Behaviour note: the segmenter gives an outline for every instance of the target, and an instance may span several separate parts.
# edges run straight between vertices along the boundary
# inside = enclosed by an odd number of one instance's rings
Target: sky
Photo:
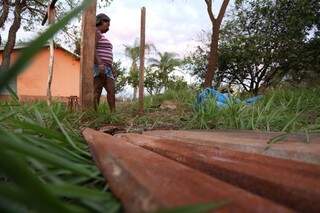
[[[99,8],[96,13],[105,12],[111,19],[110,31],[106,34],[114,46],[114,51],[115,59],[122,59],[124,57],[124,45],[133,45],[135,40],[140,37],[140,24],[141,8],[146,6],[146,42],[154,44],[159,52],[174,52],[178,54],[182,57],[193,49],[197,45],[198,35],[203,31],[210,31],[211,25],[204,0],[118,0],[114,0],[108,8]],[[220,8],[222,1],[220,0],[216,0],[213,7],[216,15]]]

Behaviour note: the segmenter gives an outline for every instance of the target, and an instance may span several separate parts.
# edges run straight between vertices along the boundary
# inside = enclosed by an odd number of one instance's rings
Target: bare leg
[[[98,76],[94,78],[94,108],[97,112],[98,106],[100,102],[101,93],[103,88],[103,78],[102,80],[101,76]]]
[[[105,88],[107,91],[107,99],[109,107],[111,112],[114,112],[115,110],[115,83],[113,79],[107,77],[106,80]]]

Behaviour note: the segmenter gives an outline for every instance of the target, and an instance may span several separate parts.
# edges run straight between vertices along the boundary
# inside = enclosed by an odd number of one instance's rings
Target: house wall
[[[61,49],[57,48],[55,51],[55,55],[53,75],[51,90],[53,97],[60,97],[79,96],[79,88],[80,66],[80,61],[72,55]],[[48,72],[49,52],[48,48],[43,48],[32,61],[29,65],[24,72],[17,77],[17,95],[23,99],[29,98],[32,99],[42,98],[46,97],[47,86],[48,76]],[[19,52],[17,49],[12,55],[13,61],[16,59]],[[0,55],[1,58],[1,52]]]

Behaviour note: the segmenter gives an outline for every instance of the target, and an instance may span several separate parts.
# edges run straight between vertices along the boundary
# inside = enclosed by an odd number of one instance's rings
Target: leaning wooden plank
[[[98,166],[106,178],[112,190],[115,194],[122,201],[127,212],[152,212],[162,208],[170,208],[190,204],[204,203],[220,201],[231,201],[227,205],[221,208],[220,212],[287,212],[291,210],[238,188],[186,166],[118,138],[95,131],[91,129],[85,129],[83,134],[90,147]]]
[[[168,131],[160,130],[156,131],[149,131],[144,133],[144,134],[162,137],[164,138],[178,140],[185,142],[197,144],[202,144],[223,147],[245,152],[254,153],[275,157],[293,160],[303,161],[309,163],[320,164],[320,134],[315,134],[309,135],[309,142],[305,135],[298,134],[294,135],[284,135],[283,133],[265,132],[264,133],[252,131],[176,131],[172,130]],[[279,140],[274,140],[272,146],[267,143],[278,135],[282,135]]]
[[[210,146],[189,144],[157,137],[135,134],[122,134],[121,137],[132,143],[194,168],[237,186],[299,211],[316,212],[320,212],[320,166],[282,159],[247,153],[216,148]]]

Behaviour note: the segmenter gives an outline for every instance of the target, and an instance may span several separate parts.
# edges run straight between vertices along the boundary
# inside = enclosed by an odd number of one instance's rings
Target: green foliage
[[[145,78],[144,85],[147,91],[150,95],[158,94],[160,93],[162,88],[162,84],[161,80],[158,75],[158,74],[155,70],[150,67],[146,67],[145,72],[146,73]]]
[[[222,82],[232,85],[239,85],[246,91],[258,93],[261,86],[264,88],[277,85],[284,80],[289,82],[293,85],[301,84],[312,85],[317,85],[318,81],[316,80],[319,75],[319,45],[320,1],[295,0],[293,1],[287,0],[283,1],[263,0],[243,0],[241,1],[236,1],[236,6],[232,14],[226,22],[221,32],[221,37],[219,45],[219,70],[216,74],[215,78],[215,82],[217,86]],[[203,79],[206,69],[206,61],[208,54],[210,42],[205,35],[200,46],[186,58],[187,66],[190,70],[192,74],[196,75],[199,79]]]
[[[117,111],[124,122],[125,125],[129,126],[129,131],[137,129],[158,129],[156,128],[173,129],[182,128],[185,124],[185,116],[191,112],[191,108],[195,99],[195,91],[189,88],[178,90],[173,90],[169,89],[162,94],[146,96],[144,99],[144,106],[145,116],[137,116],[137,111],[139,106],[138,102],[133,102],[133,104],[124,104],[123,106],[119,106]],[[161,107],[162,104],[167,101],[168,101],[176,106],[176,109],[170,110]]]
[[[263,0],[255,1],[247,0],[237,5],[233,18],[226,23],[223,33],[222,40],[220,47],[221,52],[219,72],[228,83],[235,84],[240,84],[247,91],[251,91],[256,94],[261,84],[265,87],[278,84],[285,76],[286,79],[295,74],[301,77],[300,73],[307,69],[309,71],[315,71],[316,67],[306,63],[301,63],[302,54],[310,60],[315,62],[318,56],[317,52],[308,51],[306,53],[306,48],[310,46],[307,37],[317,22],[319,22],[319,13],[320,3],[315,1],[295,0],[297,1],[282,1],[276,2],[269,0]],[[312,47],[316,51],[319,49],[316,45]],[[314,64],[318,66],[319,62]]]
[[[298,56],[294,56],[298,60],[293,60],[290,64],[290,68],[286,76],[286,81],[293,85],[305,86],[312,87],[316,86],[320,84],[320,37],[315,37],[310,40],[305,44],[303,48],[301,48]]]
[[[171,76],[170,75],[170,79],[169,77],[167,88],[175,91],[186,90],[190,89],[187,87],[189,87],[187,83],[184,79],[185,78],[178,76],[173,76],[175,75]]]
[[[0,184],[0,203],[5,202],[10,210],[18,207],[24,209],[30,209],[41,212],[74,211],[93,211],[98,212],[115,211],[119,210],[119,203],[114,199],[110,193],[105,191],[104,186],[104,179],[92,161],[87,146],[81,136],[79,130],[82,125],[93,125],[93,123],[86,123],[86,120],[92,120],[87,112],[79,116],[78,112],[71,113],[62,103],[54,103],[51,109],[43,102],[28,105],[15,105],[10,102],[6,104],[2,103],[0,110],[0,115],[8,115],[1,117],[0,133],[1,143],[1,162],[3,162],[0,167],[1,179],[6,180],[6,184]]]
[[[290,87],[288,88],[279,88],[276,90],[271,90],[260,100],[255,104],[250,106],[231,100],[226,108],[218,108],[214,99],[210,99],[200,106],[195,105],[196,90],[189,88],[182,88],[178,90],[169,89],[162,94],[145,97],[145,116],[135,116],[138,109],[138,103],[131,104],[126,104],[118,107],[118,120],[124,125],[130,126],[130,129],[168,128],[189,129],[239,129],[269,131],[296,132],[302,132],[308,134],[314,132],[320,132],[320,99],[318,96],[320,88],[310,89],[295,89]],[[167,101],[177,106],[177,108],[173,110],[162,108],[162,104]],[[242,97],[237,97],[243,100],[245,95]]]
[[[196,77],[197,83],[202,83],[205,77],[207,69],[207,60],[209,52],[209,48],[208,43],[210,41],[205,40],[201,40],[202,44],[201,46],[197,46],[196,50],[194,50],[194,52],[188,54],[184,59],[184,68],[189,71],[191,75]]]
[[[188,87],[187,83],[184,79],[183,77],[178,76],[174,75],[170,75],[166,80],[166,83],[163,82],[163,79],[159,74],[158,70],[152,69],[151,67],[147,67],[146,70],[146,75],[144,85],[146,89],[150,95],[159,94],[165,88],[168,90],[175,90],[188,89]]]
[[[132,64],[130,68],[128,79],[128,81],[129,85],[130,85],[135,88],[138,87],[139,83],[139,70],[137,65],[136,64]]]
[[[116,93],[118,93],[124,90],[125,85],[126,86],[128,79],[128,78],[125,74],[125,69],[126,68],[122,67],[121,61],[116,61],[118,62],[113,62],[113,63],[112,67],[115,72],[117,76],[116,75],[115,89]]]
[[[160,84],[160,87],[162,87],[166,89],[169,85],[169,78],[171,73],[176,70],[176,69],[180,64],[181,66],[181,60],[177,58],[177,54],[173,53],[166,52],[162,53],[158,52],[158,55],[159,59],[155,58],[150,58],[148,61],[150,65],[151,68],[154,68],[153,72],[155,76],[158,80]]]
[[[138,65],[140,57],[140,47],[138,43],[138,40],[136,40],[132,46],[128,45],[125,45],[125,53],[127,57],[131,59],[132,62],[131,65],[128,78],[128,82],[133,88],[137,88],[139,84],[139,70]],[[155,49],[155,46],[152,44],[146,44],[145,46],[145,50],[147,53]]]

